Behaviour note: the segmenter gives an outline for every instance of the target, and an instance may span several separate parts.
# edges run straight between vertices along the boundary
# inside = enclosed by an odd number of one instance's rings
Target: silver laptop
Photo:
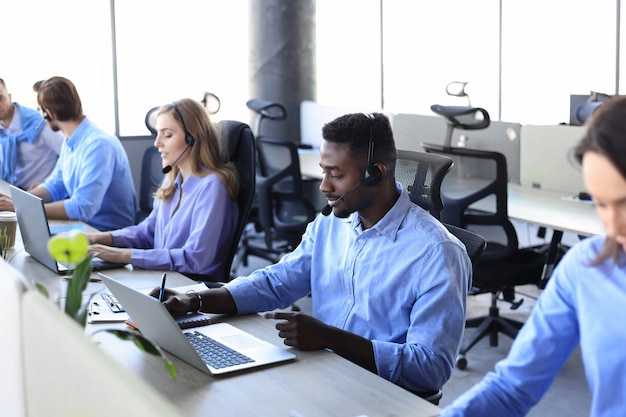
[[[227,373],[295,359],[295,355],[284,349],[259,339],[244,331],[226,323],[219,323],[182,330],[161,302],[151,296],[129,287],[99,272],[100,277],[107,287],[119,301],[143,335],[162,348],[185,361],[196,368],[208,374],[215,375]],[[202,353],[202,349],[197,348],[198,340],[205,340],[208,338],[217,343],[217,350],[228,351],[228,355],[235,358],[229,364],[219,363],[215,360],[224,352],[214,353]]]
[[[48,251],[47,245],[48,239],[52,236],[45,211],[43,199],[10,184],[10,190],[18,221],[19,227],[23,242],[25,251],[38,261],[50,269],[58,274],[67,274],[73,272],[73,267],[58,262],[52,258]],[[124,264],[106,262],[94,256],[92,260],[92,266],[94,270],[107,269],[123,267]]]

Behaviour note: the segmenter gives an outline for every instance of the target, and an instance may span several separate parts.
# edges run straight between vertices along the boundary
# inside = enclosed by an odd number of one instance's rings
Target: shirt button
[[[354,302],[352,301],[354,300],[350,299],[346,302],[350,305]]]

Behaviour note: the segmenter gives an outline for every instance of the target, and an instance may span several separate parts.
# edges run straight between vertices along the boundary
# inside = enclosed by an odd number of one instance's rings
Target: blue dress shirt
[[[372,340],[378,375],[413,391],[439,390],[450,377],[461,341],[465,323],[466,296],[471,279],[471,264],[464,246],[427,212],[411,202],[405,190],[398,184],[401,195],[390,211],[370,229],[362,230],[358,213],[354,213],[347,219],[319,216],[307,228],[300,245],[277,264],[236,279],[226,286],[234,298],[239,313],[266,311],[285,307],[311,292],[313,316],[326,323]]]
[[[70,220],[80,220],[99,230],[104,231],[116,229],[134,224],[136,209],[136,198],[133,180],[126,152],[118,138],[101,130],[85,117],[71,136],[63,143],[58,161],[53,171],[43,184],[52,197],[52,201],[64,200],[64,206]]]
[[[496,365],[496,373],[490,373],[479,383],[446,408],[442,416],[512,416],[523,416],[539,401],[575,348],[580,345],[586,376],[592,395],[592,403],[589,415],[595,417],[611,417],[624,415],[626,411],[626,308],[626,268],[625,264],[617,265],[610,259],[597,266],[590,266],[590,261],[596,257],[604,242],[603,235],[583,240],[569,250],[559,264],[525,324],[516,338],[507,357]]]
[[[180,172],[176,178],[174,195],[166,200],[155,199],[153,211],[141,224],[112,232],[114,246],[135,248],[131,254],[133,266],[149,269],[167,269],[187,273],[210,275],[216,275],[224,262],[237,224],[238,214],[237,201],[231,200],[226,187],[216,174],[211,174],[201,177],[191,176],[181,184],[182,178]]]

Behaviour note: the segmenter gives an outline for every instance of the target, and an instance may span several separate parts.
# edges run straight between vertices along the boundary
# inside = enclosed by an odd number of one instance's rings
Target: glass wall
[[[117,66],[119,97],[119,112],[120,130],[123,135],[142,135],[146,133],[143,117],[150,108],[185,97],[201,100],[204,92],[211,92],[219,97],[222,106],[214,119],[248,119],[245,103],[248,98],[248,5],[246,1],[192,0],[134,0],[115,2],[117,37]]]
[[[0,77],[4,79],[13,100],[33,108],[37,107],[35,94],[32,89],[34,82],[54,76],[63,76],[69,79],[75,84],[83,102],[83,109],[86,115],[99,125],[112,131],[114,127],[114,98],[110,15],[109,0],[66,0],[54,1],[32,0],[2,2],[2,22],[4,37],[0,70]]]
[[[425,114],[431,114],[431,104],[467,104],[467,100],[445,95],[445,85],[452,81],[466,81],[472,105],[485,107],[494,119],[531,124],[556,124],[569,121],[569,94],[588,94],[591,90],[613,95],[624,70],[618,69],[617,30],[619,0],[553,0],[549,1],[443,0],[434,3],[420,0],[317,0],[317,100],[326,104]],[[3,3],[5,41],[0,76],[5,79],[14,100],[35,108],[34,81],[62,74],[76,83],[87,115],[104,128],[124,136],[145,135],[144,116],[149,108],[183,97],[201,99],[205,90],[219,95],[223,105],[216,118],[250,119],[245,103],[248,99],[248,1],[192,0],[124,0],[23,0]],[[114,8],[116,49],[113,48],[111,9]]]

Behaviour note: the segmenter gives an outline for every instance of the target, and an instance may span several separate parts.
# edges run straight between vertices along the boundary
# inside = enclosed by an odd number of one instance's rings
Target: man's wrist
[[[189,295],[190,299],[190,307],[189,311],[192,312],[202,312],[203,304],[203,300],[201,295],[198,291],[191,290],[186,293]]]

